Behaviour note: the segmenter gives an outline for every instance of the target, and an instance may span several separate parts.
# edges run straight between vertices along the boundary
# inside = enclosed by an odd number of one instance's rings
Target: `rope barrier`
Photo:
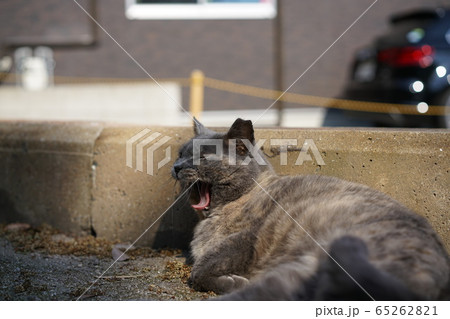
[[[396,113],[405,114],[428,115],[444,115],[446,106],[428,106],[426,113],[420,113],[417,109],[415,105],[386,103],[350,100],[334,98],[330,98],[315,96],[293,93],[261,88],[247,85],[242,85],[236,83],[205,77],[205,87],[209,87],[215,89],[232,93],[273,100],[279,99],[284,102],[330,108],[335,108],[358,111],[382,113]]]
[[[125,84],[148,83],[154,83],[153,79],[145,78],[115,78],[93,77],[86,77],[64,76],[53,76],[53,79],[56,84],[90,84],[94,83],[109,84]],[[182,86],[190,86],[190,78],[162,78],[156,80],[159,82],[175,82]],[[6,79],[2,81],[4,83],[14,84],[17,83],[17,74],[13,73],[6,74],[0,72],[0,80],[4,75]]]
[[[336,108],[355,111],[359,111],[381,113],[391,113],[421,115],[445,115],[446,106],[437,106],[431,105],[426,109],[424,113],[419,112],[415,105],[386,103],[361,101],[316,96],[286,92],[247,85],[207,77],[203,77],[203,83],[204,87],[232,93],[271,100],[279,100],[290,103],[306,105],[329,108]],[[148,83],[153,83],[151,79],[104,78],[88,78],[61,76],[54,76],[54,81],[58,84],[106,83],[123,84]],[[194,82],[192,78],[165,78],[156,80],[159,82],[175,82],[184,87],[192,86]],[[16,83],[16,74],[8,74],[5,83]],[[199,78],[195,78],[195,84],[198,85]],[[1,78],[5,74],[0,74]]]

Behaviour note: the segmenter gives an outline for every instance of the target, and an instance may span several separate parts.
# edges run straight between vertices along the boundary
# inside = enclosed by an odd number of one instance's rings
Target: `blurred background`
[[[0,119],[50,120],[94,120],[154,125],[190,125],[190,118],[182,109],[195,113],[208,125],[229,125],[237,116],[252,119],[259,126],[311,127],[330,126],[370,126],[447,127],[446,107],[434,108],[434,105],[449,105],[450,35],[450,13],[444,9],[450,2],[441,0],[392,0],[388,1],[358,0],[241,0],[217,1],[195,0],[179,1],[125,0],[81,0],[71,1],[49,0],[34,1],[18,0],[1,0],[0,8]],[[288,88],[293,95],[277,101],[280,93]],[[346,100],[381,102],[387,104],[351,103]],[[407,104],[411,107],[397,107],[391,103]]]

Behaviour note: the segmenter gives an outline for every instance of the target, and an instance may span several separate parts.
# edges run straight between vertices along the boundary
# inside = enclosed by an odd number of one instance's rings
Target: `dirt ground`
[[[214,294],[197,292],[190,288],[187,283],[191,268],[185,264],[186,260],[184,252],[176,250],[165,250],[157,251],[147,248],[137,248],[127,252],[127,260],[113,263],[112,251],[114,247],[123,249],[122,245],[90,236],[72,237],[62,234],[47,226],[34,229],[25,224],[12,224],[8,225],[0,225],[0,300],[192,300],[203,300],[214,296]]]

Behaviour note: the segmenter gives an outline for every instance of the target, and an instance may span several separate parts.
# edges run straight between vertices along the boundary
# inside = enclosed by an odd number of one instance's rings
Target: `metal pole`
[[[280,91],[284,91],[283,74],[283,34],[282,26],[283,28],[282,17],[282,0],[276,0],[276,7],[277,13],[274,19],[273,32],[274,60],[274,77],[276,89]],[[276,103],[276,108],[278,112],[277,121],[277,126],[282,125],[283,109],[284,106],[282,101],[278,100]]]
[[[203,110],[204,94],[204,81],[205,77],[203,72],[199,70],[195,70],[191,72],[190,101],[190,111],[191,115],[197,119],[200,119],[201,114]]]

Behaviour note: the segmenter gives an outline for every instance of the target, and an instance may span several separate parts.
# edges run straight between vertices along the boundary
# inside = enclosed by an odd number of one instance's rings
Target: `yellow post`
[[[203,72],[199,70],[195,70],[191,73],[190,100],[190,112],[194,118],[195,116],[198,120],[203,110],[204,94],[204,81],[205,77]]]

